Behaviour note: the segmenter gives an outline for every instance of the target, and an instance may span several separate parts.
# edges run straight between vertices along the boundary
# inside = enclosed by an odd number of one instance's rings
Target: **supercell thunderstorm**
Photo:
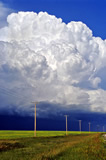
[[[103,86],[106,81],[105,75],[106,71],[106,40],[103,40],[99,37],[94,37],[91,30],[84,23],[80,22],[75,22],[73,21],[67,24],[63,23],[61,19],[51,15],[45,12],[36,13],[32,12],[20,12],[10,14],[7,18],[8,25],[0,28],[0,102],[1,100],[0,107],[1,111],[9,110],[11,112],[18,112],[16,113],[25,112],[32,113],[32,109],[30,106],[30,101],[35,100],[46,102],[63,105],[65,109],[66,108],[72,108],[76,106],[83,110],[90,111],[102,112],[106,112],[106,91]]]

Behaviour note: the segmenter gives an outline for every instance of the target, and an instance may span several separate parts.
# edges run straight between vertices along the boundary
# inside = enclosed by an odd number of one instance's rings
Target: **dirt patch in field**
[[[13,142],[15,141],[11,142],[13,141],[9,142],[0,142],[0,152],[10,150],[17,148],[20,148],[25,147],[23,145],[18,142]]]

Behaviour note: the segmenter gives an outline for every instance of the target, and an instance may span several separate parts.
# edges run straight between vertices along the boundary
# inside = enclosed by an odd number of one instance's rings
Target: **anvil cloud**
[[[4,111],[8,110],[9,112],[26,113],[30,114],[33,110],[31,106],[30,102],[34,100],[41,101],[54,104],[59,104],[59,110],[72,109],[76,106],[77,109],[89,111],[100,112],[106,112],[106,90],[102,87],[104,82],[106,81],[105,77],[106,69],[106,40],[103,40],[99,37],[94,37],[92,31],[84,23],[80,22],[75,22],[73,21],[67,24],[63,23],[61,19],[49,14],[45,12],[36,13],[32,12],[19,12],[10,14],[7,18],[8,25],[0,29],[0,110],[4,112]],[[52,109],[56,112],[58,111],[53,109],[53,104],[51,109],[47,109],[46,112],[48,112]],[[41,113],[45,112],[44,107]]]

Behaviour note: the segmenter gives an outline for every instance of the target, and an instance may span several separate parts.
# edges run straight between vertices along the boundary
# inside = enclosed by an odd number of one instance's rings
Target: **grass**
[[[18,138],[33,137],[34,135],[34,131],[0,131],[0,139],[13,139]],[[37,137],[43,137],[58,136],[63,136],[67,133],[64,131],[37,131]],[[85,134],[89,133],[90,132],[83,132],[73,131],[69,131],[68,134],[70,135],[71,134],[75,134],[73,135],[78,134],[82,134],[80,133]],[[95,133],[96,132],[92,132],[90,133]]]
[[[69,132],[69,136],[64,136],[66,132],[62,131],[38,131],[37,133],[38,137],[34,138],[33,135],[34,131],[0,131],[0,138],[3,133],[5,138],[1,138],[0,141],[0,160],[106,160],[106,143],[101,135],[101,133],[92,134],[88,134],[87,132],[80,134],[80,132]]]
[[[62,160],[70,160],[68,159],[75,160],[106,160],[106,153],[105,144],[103,140],[101,138],[99,134],[97,134],[97,135],[91,138],[86,139],[79,144],[76,145],[72,147],[70,147],[65,151],[56,156],[55,155],[55,159]]]

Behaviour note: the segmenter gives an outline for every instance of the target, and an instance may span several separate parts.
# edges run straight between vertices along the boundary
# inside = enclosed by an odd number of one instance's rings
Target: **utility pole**
[[[103,125],[103,132],[105,132],[104,127]]]
[[[66,118],[66,137],[67,135],[68,128],[67,125],[67,116],[69,115],[64,115]]]
[[[83,120],[79,120],[79,129],[81,133],[81,121]]]
[[[91,123],[89,121],[88,125],[89,123],[89,134],[90,132],[90,127]]]
[[[36,104],[40,103],[38,102],[31,102],[35,104],[35,110],[34,123],[34,135],[36,138]]]
[[[98,126],[97,124],[97,132],[99,132],[100,128],[99,124]]]

